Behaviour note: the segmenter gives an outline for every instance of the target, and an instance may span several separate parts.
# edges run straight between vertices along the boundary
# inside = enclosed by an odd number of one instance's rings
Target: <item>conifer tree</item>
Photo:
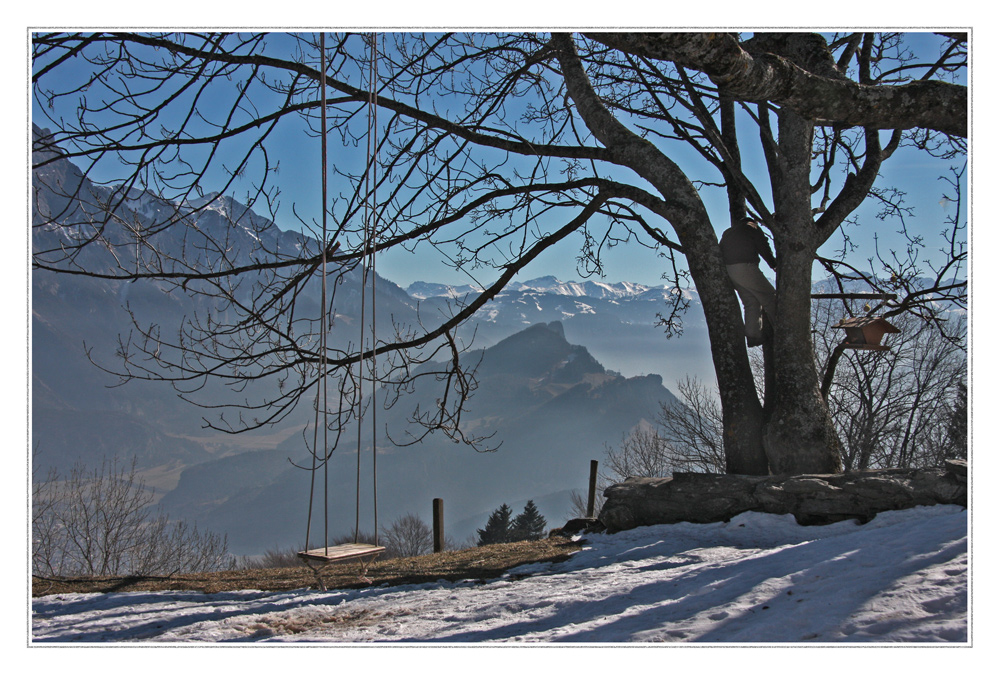
[[[541,514],[532,500],[529,500],[524,509],[514,520],[511,527],[511,541],[532,540],[537,540],[544,537],[547,523],[545,518]]]
[[[488,521],[483,529],[476,529],[479,536],[477,544],[479,546],[498,543],[505,543],[511,541],[511,518],[512,512],[509,506],[504,503],[490,515]]]

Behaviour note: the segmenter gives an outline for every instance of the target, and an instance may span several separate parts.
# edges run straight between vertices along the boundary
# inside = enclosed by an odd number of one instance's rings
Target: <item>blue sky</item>
[[[281,170],[278,176],[281,192],[277,223],[286,230],[299,227],[291,207],[307,218],[315,218],[320,208],[320,143],[300,126],[285,125],[279,128],[268,150],[270,156],[280,162]],[[926,251],[930,256],[936,248],[933,242],[949,214],[941,200],[948,187],[940,178],[954,162],[937,161],[918,151],[903,148],[884,165],[881,186],[893,185],[907,193],[907,204],[915,209],[910,225],[911,231],[925,236],[930,243]],[[461,284],[491,282],[496,272],[472,272],[483,277],[474,278],[450,268],[441,253],[424,245],[415,255],[402,251],[385,254],[378,262],[379,273],[404,287],[416,280]],[[605,277],[608,281],[632,281],[650,285],[660,284],[665,263],[650,249],[631,243],[609,250],[604,257]],[[565,280],[578,279],[576,259],[581,238],[573,237],[546,252],[521,273],[520,278],[525,279],[551,274]],[[741,131],[744,137],[744,163],[748,174],[761,191],[766,191],[766,171],[759,155],[754,154],[756,131],[747,124]],[[719,180],[689,148],[674,146],[663,150],[694,177],[710,180]],[[901,244],[901,239],[893,235],[899,224],[876,221],[874,206],[863,206],[858,212],[862,228],[877,227],[882,247]],[[728,221],[727,206],[723,190],[706,187],[701,194],[719,232]],[[853,254],[852,261],[862,267],[873,252],[873,238],[859,228],[851,228],[852,238],[861,247]],[[331,137],[330,162],[342,161],[344,156]],[[924,49],[936,40],[920,34],[913,44]],[[836,236],[821,253],[830,253],[841,244]],[[552,229],[563,223],[553,220]],[[206,185],[206,191],[218,188]],[[331,194],[338,189],[333,184]]]
[[[921,234],[929,241],[936,239],[951,211],[942,206],[942,196],[951,190],[939,179],[955,162],[936,160],[913,148],[901,148],[884,166],[878,185],[883,187],[894,186],[907,194],[906,204],[914,209],[914,216],[908,222],[911,233]],[[416,279],[447,283],[488,283],[492,278],[481,278],[482,271],[468,274],[450,269],[442,255],[433,249],[424,248],[416,255],[401,251],[388,254],[378,262],[380,273],[404,287]],[[665,263],[657,252],[633,242],[608,250],[603,259],[607,281],[631,281],[651,285],[661,284]],[[876,206],[870,203],[858,210],[860,227],[848,228],[853,243],[859,247],[852,256],[851,261],[862,266],[875,254],[874,239],[860,228],[878,228],[883,251],[890,246],[903,246],[902,238],[894,235],[900,224],[876,220]],[[518,276],[523,280],[551,274],[563,280],[578,279],[577,260],[582,237],[574,236],[544,253]],[[766,169],[756,141],[757,129],[745,119],[741,129],[745,165],[748,174],[761,190],[767,192]],[[720,180],[689,147],[677,144],[664,150],[694,177],[716,181]],[[726,197],[721,189],[703,188],[703,200],[720,233],[729,220]],[[307,163],[297,162],[298,180],[288,182],[285,194],[300,204],[314,198],[304,189],[312,183],[318,187]],[[929,33],[912,33],[907,41],[917,53],[937,54],[939,39]],[[835,236],[820,253],[833,256],[843,241]],[[932,243],[925,252],[932,256],[937,247]],[[299,157],[308,156],[308,148]],[[553,222],[553,229],[562,223]]]
[[[893,186],[906,193],[906,204],[914,209],[914,216],[907,222],[911,232],[922,235],[930,242],[924,253],[933,257],[937,248],[934,242],[951,212],[951,205],[942,205],[942,196],[951,190],[940,178],[955,162],[936,160],[913,148],[901,148],[884,166],[878,185],[884,187]],[[492,282],[492,277],[482,270],[465,273],[450,269],[441,252],[424,246],[417,254],[400,251],[387,254],[377,262],[380,274],[405,287],[414,280],[459,284]],[[654,250],[633,243],[609,250],[603,258],[605,279],[609,281],[630,281],[651,285],[661,285],[665,262]],[[294,146],[291,159],[282,162],[284,167],[294,165],[295,180],[284,181],[285,200],[306,204],[318,194],[318,143],[312,138]],[[850,259],[862,267],[874,253],[874,239],[861,228],[878,228],[881,249],[904,246],[902,238],[895,235],[900,223],[877,221],[875,204],[867,204],[857,211],[861,226],[849,228],[853,243],[859,246]],[[578,279],[577,260],[582,237],[574,236],[545,252],[518,276],[523,280],[546,275],[553,275],[563,280]],[[740,125],[744,142],[744,161],[748,174],[761,190],[766,190],[766,171],[762,158],[753,152],[760,146],[755,140],[757,132],[752,124]],[[704,163],[690,148],[675,145],[666,152],[693,176],[718,181],[718,175],[705,169]],[[705,188],[701,194],[719,233],[729,220],[726,198],[723,190]],[[919,53],[923,51],[936,56],[938,39],[929,33],[913,33],[908,38],[908,44]],[[836,235],[820,252],[831,257],[843,242]],[[553,229],[562,223],[553,222]]]

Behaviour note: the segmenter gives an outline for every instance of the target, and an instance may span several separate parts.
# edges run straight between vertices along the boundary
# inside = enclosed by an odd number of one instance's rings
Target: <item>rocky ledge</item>
[[[571,534],[573,530],[602,531],[614,532],[646,525],[686,522],[702,523],[726,521],[742,512],[755,511],[778,514],[792,514],[801,525],[819,525],[850,519],[866,522],[880,512],[910,508],[923,505],[952,504],[967,506],[967,463],[959,460],[949,460],[943,468],[877,470],[831,474],[780,476],[761,476],[676,473],[671,478],[630,478],[605,490],[606,501],[596,521],[571,521],[560,533]]]

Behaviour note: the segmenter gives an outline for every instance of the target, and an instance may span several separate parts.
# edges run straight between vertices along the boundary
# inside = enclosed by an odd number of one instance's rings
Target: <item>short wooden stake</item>
[[[436,497],[433,501],[433,540],[434,552],[438,553],[443,551],[445,546],[444,537],[444,512],[443,499]]]
[[[597,480],[598,460],[592,460],[590,467],[589,490],[588,498],[587,515],[588,518],[595,518],[595,512],[596,490]]]

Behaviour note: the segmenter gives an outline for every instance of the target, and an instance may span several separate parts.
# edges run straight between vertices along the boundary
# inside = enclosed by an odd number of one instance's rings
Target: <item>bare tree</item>
[[[589,495],[579,490],[573,490],[570,494],[570,509],[567,515],[568,519],[589,517]],[[604,505],[605,499],[603,495],[603,490],[607,487],[609,483],[607,479],[599,475],[594,502],[594,515],[599,514]]]
[[[433,551],[433,531],[424,521],[414,514],[407,514],[396,519],[382,529],[380,543],[386,547],[386,557],[413,557],[427,554]]]
[[[678,383],[679,402],[661,405],[657,429],[675,470],[696,472],[725,473],[726,467],[723,415],[718,395],[695,378],[688,377]]]
[[[540,254],[569,236],[583,234],[580,271],[600,274],[605,248],[635,239],[664,253],[673,285],[693,282],[704,308],[719,385],[727,471],[744,473],[838,471],[842,444],[821,392],[812,352],[810,296],[817,252],[867,200],[883,203],[896,217],[906,216],[897,193],[875,184],[901,146],[909,144],[937,157],[960,158],[965,151],[967,89],[959,82],[966,65],[966,35],[941,35],[939,57],[924,63],[905,49],[906,34],[758,34],[702,33],[337,35],[325,51],[327,71],[318,71],[320,46],[315,35],[39,33],[32,37],[36,109],[55,129],[35,143],[35,270],[172,285],[212,301],[175,335],[137,321],[135,337],[121,341],[122,378],[167,380],[193,398],[209,380],[230,384],[240,395],[228,404],[237,415],[208,423],[233,432],[278,421],[330,379],[336,392],[328,411],[335,440],[360,400],[362,375],[387,388],[387,404],[423,377],[438,382],[440,406],[413,414],[415,425],[475,444],[461,429],[462,405],[475,390],[475,378],[460,371],[454,332]],[[335,288],[366,288],[366,260],[379,251],[433,247],[470,275],[483,278],[484,293],[457,305],[453,314],[382,331],[378,340],[326,339],[316,307],[306,301],[325,260]],[[311,237],[280,238],[245,214],[250,207],[275,215],[278,195],[270,152],[279,123],[317,131],[321,111],[344,149],[370,142],[356,172],[338,167],[339,188],[328,208],[334,226],[327,234],[303,218]],[[752,209],[773,237],[777,255],[777,330],[765,349],[766,392],[758,393],[742,333],[739,307],[722,261],[706,201],[712,186],[726,189],[732,220]],[[964,297],[964,241],[956,225],[946,273],[934,285],[901,295],[896,311],[930,311],[943,296]],[[738,150],[753,147],[764,155],[767,175],[746,175]],[[705,167],[682,170],[676,159],[694,148]],[[211,232],[204,219],[223,210],[231,227]],[[841,259],[824,262],[837,277],[859,272]],[[684,297],[678,293],[663,325],[675,327]],[[233,233],[250,227],[254,249],[237,247]],[[737,116],[757,125],[749,139],[739,133]],[[84,163],[78,174],[60,168],[66,159]],[[214,196],[243,190],[242,204]],[[372,77],[372,54],[378,49],[379,76]],[[105,167],[118,162],[116,177],[106,180]]]
[[[54,470],[33,485],[32,540],[32,565],[34,574],[51,576],[90,575],[162,575],[185,571],[214,571],[232,566],[225,537],[205,532],[182,522],[171,522],[166,515],[150,509],[153,497],[137,474],[134,460],[128,468],[115,458],[91,470],[77,464],[63,480]]]
[[[44,479],[39,479],[36,474],[32,476],[32,569],[35,574],[55,574],[61,567],[57,552],[62,548],[59,507],[59,498],[55,488],[58,483],[58,472],[51,467]]]
[[[945,459],[960,459],[964,460],[968,458],[968,426],[970,411],[968,405],[968,390],[966,381],[962,381],[956,387],[957,391],[953,403],[941,414],[947,419],[942,431],[940,440],[935,442],[932,438],[932,445],[939,450],[933,457],[934,464],[942,464]]]
[[[606,447],[604,464],[610,471],[602,477],[601,489],[632,476],[651,477],[666,477],[675,472],[724,473],[726,469],[726,460],[723,448],[723,434],[722,413],[718,396],[694,378],[688,378],[678,383],[679,400],[663,403],[655,424],[638,426],[625,436],[617,447]]]
[[[607,468],[607,472],[602,476],[604,480],[599,483],[598,489],[599,493],[610,484],[631,476],[641,476],[648,477],[669,475],[675,468],[668,451],[665,441],[657,429],[646,426],[639,426],[623,437],[621,443],[615,448],[605,447],[605,460],[602,466]]]
[[[924,321],[910,314],[901,314],[893,319],[902,332],[887,338],[889,350],[848,352],[839,362],[828,394],[830,409],[844,443],[843,462],[846,469],[905,467],[939,464],[946,456],[957,454],[947,440],[947,428],[963,394],[967,375],[967,357],[964,340],[966,317],[960,312],[953,312],[949,320]],[[844,308],[828,301],[817,301],[814,309],[818,325],[830,325]],[[841,336],[817,330],[817,357],[820,363],[826,362]],[[943,332],[953,339],[943,339]]]

